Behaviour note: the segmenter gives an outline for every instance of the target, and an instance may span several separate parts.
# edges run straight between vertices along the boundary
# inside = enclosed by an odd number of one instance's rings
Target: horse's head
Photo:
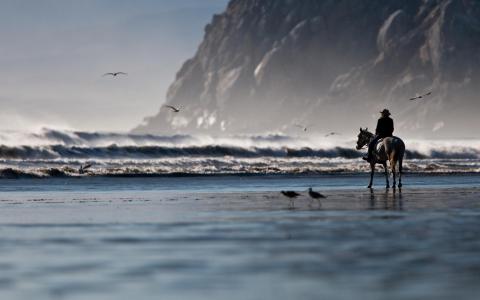
[[[357,142],[356,149],[359,150],[361,149],[369,143],[373,135],[373,134],[368,131],[368,128],[362,129],[360,126],[360,132],[357,137],[358,137]]]

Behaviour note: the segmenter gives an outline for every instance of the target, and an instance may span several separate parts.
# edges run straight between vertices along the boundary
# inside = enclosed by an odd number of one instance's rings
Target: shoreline
[[[40,172],[27,172],[10,168],[0,170],[0,180],[23,179],[59,179],[70,178],[74,179],[97,178],[175,178],[216,177],[262,177],[266,176],[277,177],[289,177],[334,176],[342,177],[357,176],[362,176],[369,175],[370,171],[355,171],[351,172],[345,171],[299,172],[267,173],[245,172],[231,173],[194,173],[182,172],[160,173],[98,173],[80,174],[64,172],[60,169],[54,168]],[[468,171],[463,172],[461,171],[421,171],[419,172],[404,172],[403,176],[468,176],[480,176],[480,172]],[[384,176],[383,172],[379,168],[375,172],[375,177]],[[390,171],[390,177],[392,176]]]

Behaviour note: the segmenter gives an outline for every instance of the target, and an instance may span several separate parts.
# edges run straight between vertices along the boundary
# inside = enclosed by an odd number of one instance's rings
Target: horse
[[[378,142],[373,152],[372,159],[370,163],[371,169],[370,184],[369,182],[368,188],[372,187],[374,172],[376,164],[382,164],[385,170],[386,184],[386,188],[390,188],[389,177],[387,166],[387,161],[389,161],[392,174],[393,174],[393,189],[396,185],[396,166],[398,161],[399,179],[398,188],[402,187],[402,181],[403,168],[402,164],[405,151],[405,143],[399,138],[394,136],[384,138]],[[359,131],[356,149],[359,150],[366,146],[374,139],[375,135],[367,130],[369,128],[362,129],[361,126]]]

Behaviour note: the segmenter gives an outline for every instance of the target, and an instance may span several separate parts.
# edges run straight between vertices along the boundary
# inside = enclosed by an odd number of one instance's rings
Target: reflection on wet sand
[[[402,190],[400,187],[398,190],[394,188],[390,190],[391,189],[383,189],[382,192],[377,192],[377,197],[374,188],[369,188],[370,196],[370,203],[369,209],[373,209],[396,210],[403,210],[403,203]]]

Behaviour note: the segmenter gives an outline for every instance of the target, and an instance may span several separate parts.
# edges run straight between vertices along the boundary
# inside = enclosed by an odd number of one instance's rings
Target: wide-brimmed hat
[[[384,109],[383,111],[380,111],[380,113],[388,115],[388,116],[391,115],[391,114],[388,109]]]

